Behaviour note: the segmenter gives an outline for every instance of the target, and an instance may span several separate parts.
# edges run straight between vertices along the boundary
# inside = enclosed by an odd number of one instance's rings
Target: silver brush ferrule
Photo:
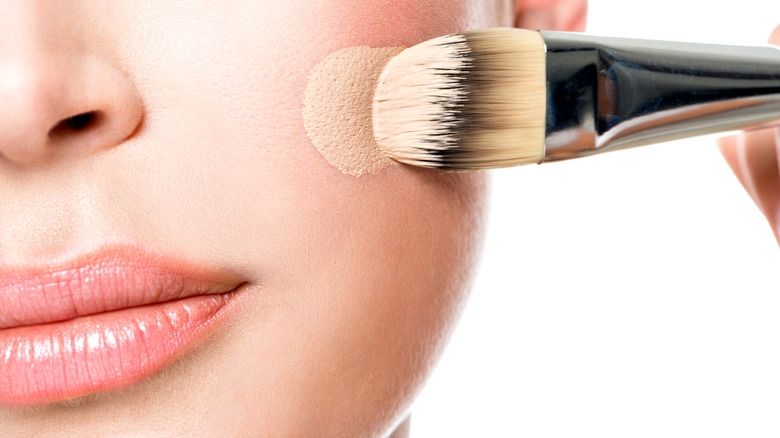
[[[597,37],[574,33],[541,31],[546,47],[547,99],[545,153],[543,162],[581,157],[607,151],[717,132],[754,128],[780,121],[780,49],[771,46],[749,47]]]

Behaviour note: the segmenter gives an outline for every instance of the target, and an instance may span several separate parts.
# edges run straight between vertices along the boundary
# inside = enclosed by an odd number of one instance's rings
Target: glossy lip
[[[165,365],[204,338],[224,321],[243,300],[247,284],[242,278],[225,271],[196,265],[155,253],[130,247],[112,246],[57,265],[0,269],[0,405],[24,405],[46,403],[74,398],[135,383]]]

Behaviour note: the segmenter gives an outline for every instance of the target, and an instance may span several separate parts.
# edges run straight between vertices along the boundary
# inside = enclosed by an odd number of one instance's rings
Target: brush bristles
[[[390,61],[380,77],[373,104],[374,135],[380,147],[394,159],[411,165],[460,170],[477,170],[512,166],[541,162],[544,152],[546,97],[545,58],[544,41],[539,33],[514,29],[494,29],[483,31],[473,31],[433,39],[405,50]]]

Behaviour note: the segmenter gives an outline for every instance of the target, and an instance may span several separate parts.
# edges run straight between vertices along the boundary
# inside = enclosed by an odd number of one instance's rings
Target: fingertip
[[[741,135],[736,143],[736,162],[742,177],[743,185],[751,196],[756,204],[768,220],[776,236],[780,230],[780,187],[780,166],[778,162],[777,129],[764,129],[763,130],[751,131]]]
[[[587,19],[588,0],[519,0],[516,7],[516,27],[521,28],[539,30],[576,31],[584,31]]]
[[[578,32],[583,32],[586,30],[588,11],[588,1],[583,1],[585,2],[580,2],[578,11],[573,17],[573,18],[567,26],[567,31]]]
[[[733,149],[734,149],[736,142],[737,135],[727,136],[721,137],[716,139],[716,143],[720,151],[724,155],[724,159],[727,154],[731,155],[730,154]]]
[[[717,145],[720,152],[732,171],[743,186],[745,186],[745,182],[738,163],[737,152],[738,135],[733,136],[723,137],[717,139]]]
[[[780,45],[780,25],[778,25],[774,30],[770,36],[769,41],[769,43],[773,44]]]

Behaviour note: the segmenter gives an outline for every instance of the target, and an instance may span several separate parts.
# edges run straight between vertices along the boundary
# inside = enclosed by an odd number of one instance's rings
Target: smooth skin
[[[160,0],[87,1],[2,0],[0,10],[0,265],[23,263],[90,250],[107,243],[139,244],[193,262],[233,271],[260,288],[243,310],[201,345],[140,384],[63,403],[24,408],[0,407],[0,437],[126,436],[280,436],[352,437],[406,435],[408,409],[437,361],[464,304],[480,243],[486,186],[484,174],[449,174],[397,166],[357,179],[332,168],[305,137],[301,111],[308,71],[328,54],[348,46],[409,46],[439,35],[480,27],[511,26],[564,30],[583,30],[586,0],[515,1],[511,0],[260,0],[243,2]],[[91,112],[96,116],[85,125],[72,117]]]

